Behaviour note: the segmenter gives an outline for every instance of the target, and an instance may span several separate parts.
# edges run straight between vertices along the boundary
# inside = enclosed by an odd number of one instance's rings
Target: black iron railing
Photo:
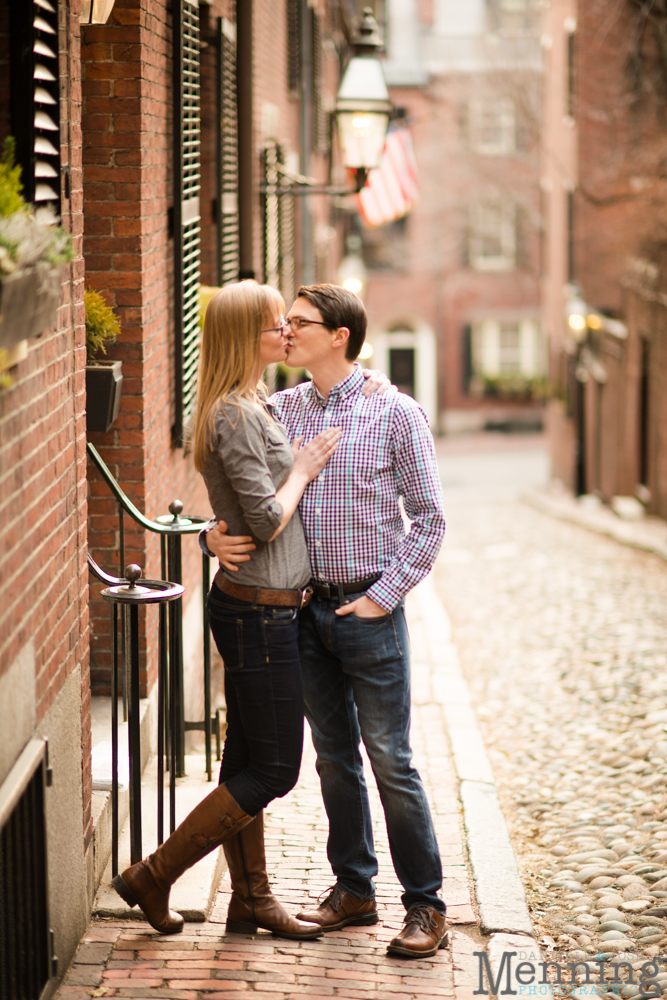
[[[177,599],[171,617],[171,627],[167,630],[166,607],[160,609],[159,634],[167,651],[168,668],[171,677],[168,693],[168,717],[174,720],[174,728],[163,731],[168,746],[167,760],[175,759],[176,777],[184,776],[185,731],[203,731],[205,736],[207,780],[212,780],[212,736],[215,729],[217,759],[220,760],[220,718],[219,709],[212,717],[211,702],[211,641],[206,604],[210,583],[210,570],[209,557],[202,553],[202,622],[204,689],[204,720],[190,721],[185,719],[184,703],[183,606],[181,596]],[[168,507],[170,513],[152,520],[146,517],[125,494],[95,447],[88,441],[87,446],[88,454],[117,501],[119,522],[119,569],[122,573],[125,565],[125,513],[146,530],[159,534],[161,547],[160,580],[182,585],[182,535],[198,534],[207,519],[199,516],[182,516],[183,504],[175,499]],[[127,663],[125,609],[121,606],[121,651],[123,664]],[[124,709],[126,714],[126,683],[127,671],[123,670],[121,679]]]
[[[175,830],[176,743],[172,735],[176,730],[174,687],[176,680],[173,660],[168,659],[168,636],[176,631],[178,622],[177,605],[184,591],[183,586],[166,581],[144,580],[137,585],[142,570],[135,564],[125,567],[125,578],[117,578],[104,572],[88,554],[88,566],[93,575],[108,586],[102,591],[102,596],[112,607],[112,876],[118,874],[119,811],[118,805],[119,783],[118,767],[119,751],[118,689],[119,683],[118,656],[118,607],[122,608],[127,662],[123,659],[123,674],[129,676],[127,707],[128,733],[130,845],[132,865],[143,858],[141,783],[141,762],[139,622],[139,605],[158,604],[160,617],[158,652],[159,667],[158,671],[157,724],[157,845],[164,841],[164,775],[167,762],[170,776],[169,793],[170,833]]]

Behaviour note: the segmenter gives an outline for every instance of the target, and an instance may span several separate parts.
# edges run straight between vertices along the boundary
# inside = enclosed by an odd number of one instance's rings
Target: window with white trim
[[[493,379],[514,378],[527,379],[538,378],[544,375],[546,362],[543,338],[536,320],[523,318],[515,320],[502,321],[491,319],[485,320],[473,326],[472,335],[472,359],[474,374],[477,378]]]
[[[497,199],[485,199],[472,205],[470,211],[469,248],[469,262],[472,267],[481,271],[511,271],[516,265],[516,210],[513,204]]]
[[[476,98],[469,101],[468,125],[470,147],[477,153],[487,156],[496,156],[509,155],[516,150],[516,125],[514,103],[510,98]]]

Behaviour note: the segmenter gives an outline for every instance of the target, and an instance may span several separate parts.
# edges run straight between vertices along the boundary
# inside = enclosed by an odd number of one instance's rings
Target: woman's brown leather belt
[[[274,589],[258,588],[237,584],[225,578],[221,580],[217,577],[215,583],[222,592],[239,600],[248,602],[253,605],[294,607],[300,609],[307,606],[312,596],[312,588],[308,586],[302,589]]]

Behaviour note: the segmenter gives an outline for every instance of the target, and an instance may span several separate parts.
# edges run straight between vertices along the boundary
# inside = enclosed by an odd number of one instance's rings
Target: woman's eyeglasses
[[[285,317],[281,316],[279,319],[279,325],[259,331],[262,333],[267,332],[283,332],[284,330],[289,324]]]

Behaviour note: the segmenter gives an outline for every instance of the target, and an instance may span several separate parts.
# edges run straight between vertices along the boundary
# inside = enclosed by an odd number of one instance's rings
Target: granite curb
[[[533,937],[534,933],[524,890],[506,823],[497,793],[493,774],[479,727],[466,680],[461,669],[448,615],[437,594],[432,577],[427,577],[416,589],[415,595],[420,602],[432,666],[432,679],[434,698],[441,708],[451,745],[455,769],[457,775],[469,856],[482,932],[488,935],[501,932]]]

